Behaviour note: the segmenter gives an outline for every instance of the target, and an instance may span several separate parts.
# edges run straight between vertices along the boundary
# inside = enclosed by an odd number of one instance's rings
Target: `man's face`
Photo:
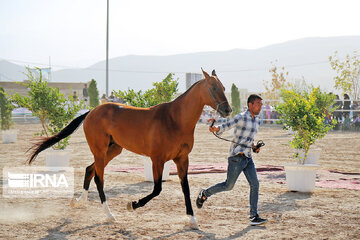
[[[260,112],[262,107],[262,100],[258,99],[256,99],[253,103],[249,102],[249,111],[254,115],[259,115]]]

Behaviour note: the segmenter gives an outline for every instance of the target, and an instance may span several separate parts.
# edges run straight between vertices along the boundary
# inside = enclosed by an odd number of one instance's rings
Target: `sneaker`
[[[201,189],[198,196],[196,200],[196,204],[198,208],[202,208],[203,204],[207,199],[207,197],[204,192],[206,191],[202,189]]]
[[[260,218],[258,214],[257,214],[254,216],[250,217],[250,222],[249,224],[253,226],[260,225],[265,223],[269,220]]]

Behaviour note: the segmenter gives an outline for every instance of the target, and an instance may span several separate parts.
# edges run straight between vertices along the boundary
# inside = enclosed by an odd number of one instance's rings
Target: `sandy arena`
[[[105,192],[109,206],[118,221],[114,223],[105,222],[106,216],[102,209],[95,183],[91,181],[88,204],[74,209],[69,206],[70,198],[58,199],[3,198],[2,187],[6,182],[1,174],[0,184],[1,188],[0,203],[0,239],[222,239],[360,239],[360,132],[330,132],[325,138],[318,140],[314,147],[322,149],[316,189],[313,193],[288,192],[285,183],[285,175],[283,171],[258,173],[260,183],[259,214],[270,221],[266,225],[255,227],[248,226],[249,204],[249,187],[243,173],[232,191],[212,196],[200,210],[196,208],[195,200],[200,188],[209,186],[226,179],[226,173],[206,173],[189,175],[192,203],[200,230],[191,230],[186,226],[189,220],[185,213],[185,203],[179,180],[176,175],[170,175],[170,179],[162,184],[162,193],[144,207],[130,213],[126,209],[127,202],[142,198],[152,191],[153,184],[144,180],[143,171],[125,171],[131,167],[142,168],[145,158],[124,150],[122,154],[111,161],[105,173]],[[293,151],[288,144],[291,136],[279,127],[262,126],[255,140],[262,139],[266,144],[259,154],[254,154],[254,160],[257,167],[266,166],[280,167],[296,160],[292,159]],[[190,165],[199,165],[216,164],[220,166],[226,164],[229,143],[218,139],[208,132],[208,126],[198,124],[195,133],[195,144],[190,156]],[[19,130],[18,142],[14,144],[0,144],[0,168],[24,166],[27,156],[25,152],[31,145],[30,141],[34,133],[40,131],[40,124],[21,125],[14,126]],[[73,150],[70,166],[74,168],[75,177],[75,195],[79,196],[82,190],[85,168],[93,162],[91,153],[87,145],[82,127],[72,135],[68,148]],[[43,152],[35,161],[34,166],[42,166],[46,164]],[[331,173],[327,170],[336,170]]]

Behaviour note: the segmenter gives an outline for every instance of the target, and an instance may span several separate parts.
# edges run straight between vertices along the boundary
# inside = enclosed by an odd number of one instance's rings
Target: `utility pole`
[[[109,94],[109,87],[108,76],[109,78],[108,69],[108,58],[109,42],[109,0],[107,0],[107,20],[106,37],[106,95],[108,98]]]
[[[49,56],[49,73],[48,74],[49,82],[52,82],[52,78],[51,67],[51,56]]]

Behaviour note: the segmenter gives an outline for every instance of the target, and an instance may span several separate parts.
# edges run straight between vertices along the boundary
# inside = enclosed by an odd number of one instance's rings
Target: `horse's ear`
[[[212,72],[212,76],[216,76],[217,77],[215,70],[215,68]]]
[[[207,79],[211,77],[207,74],[209,73],[207,73],[201,68],[202,71],[204,76],[205,76],[206,80]]]

